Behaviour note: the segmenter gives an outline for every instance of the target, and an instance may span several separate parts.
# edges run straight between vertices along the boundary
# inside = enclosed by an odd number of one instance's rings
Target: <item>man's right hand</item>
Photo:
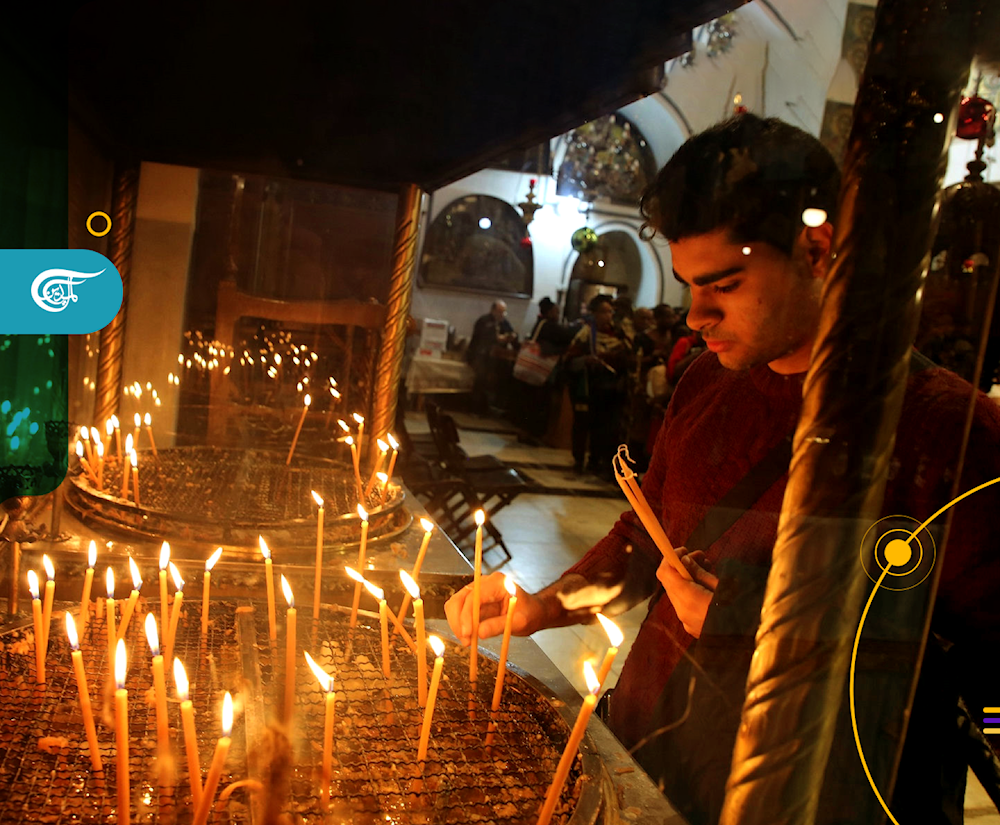
[[[480,579],[480,616],[479,637],[483,639],[502,634],[504,629],[509,596],[504,586],[504,573],[495,572]],[[526,636],[547,626],[545,619],[547,612],[543,599],[518,588],[512,630],[513,635]],[[462,645],[467,647],[471,642],[472,625],[473,585],[468,584],[452,596],[445,605],[446,616],[452,631]]]

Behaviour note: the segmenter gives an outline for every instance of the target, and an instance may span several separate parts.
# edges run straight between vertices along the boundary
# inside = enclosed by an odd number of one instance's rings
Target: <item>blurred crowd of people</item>
[[[546,296],[539,303],[539,315],[527,339],[521,342],[506,317],[506,304],[499,300],[476,322],[466,357],[476,374],[472,408],[480,414],[503,413],[524,431],[521,440],[537,444],[559,424],[564,387],[572,407],[571,441],[575,472],[612,480],[612,459],[619,444],[626,443],[640,470],[645,469],[671,392],[686,368],[705,349],[700,334],[686,327],[684,310],[663,303],[653,308],[633,308],[630,298],[597,295],[589,302],[579,320],[571,324],[561,322],[559,306]],[[528,342],[541,359],[552,363],[551,371],[542,384],[529,383],[516,377],[517,351]]]

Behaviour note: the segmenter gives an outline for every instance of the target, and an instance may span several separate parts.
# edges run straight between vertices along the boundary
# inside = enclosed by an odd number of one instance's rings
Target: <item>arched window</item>
[[[421,285],[483,292],[497,296],[530,297],[533,290],[533,257],[532,246],[522,217],[513,206],[497,198],[485,195],[471,195],[454,200],[435,218],[428,231],[421,262],[420,281]]]
[[[611,114],[584,124],[566,136],[567,148],[558,172],[557,194],[592,201],[598,198],[622,203],[637,204],[643,188],[656,175],[656,162],[648,143],[636,127],[620,114]]]
[[[572,320],[579,317],[582,307],[597,294],[609,294],[615,297],[627,296],[634,301],[639,293],[642,277],[642,262],[640,252],[636,242],[630,234],[621,230],[610,230],[599,235],[596,244],[581,252],[573,265],[566,302],[566,317]]]

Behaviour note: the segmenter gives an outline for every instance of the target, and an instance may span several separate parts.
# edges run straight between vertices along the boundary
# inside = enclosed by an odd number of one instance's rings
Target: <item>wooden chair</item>
[[[238,328],[242,318],[256,318],[323,328],[341,354],[341,365],[335,377],[342,395],[341,410],[360,411],[367,416],[372,382],[386,311],[383,305],[352,300],[304,300],[286,301],[259,297],[240,292],[234,281],[224,281],[219,284],[216,316],[215,337],[223,346],[239,351]],[[226,440],[230,419],[244,413],[246,408],[235,402],[227,377],[218,369],[211,375],[208,426],[210,444],[220,444]],[[365,344],[363,353],[356,353],[355,336],[358,329],[365,331]]]

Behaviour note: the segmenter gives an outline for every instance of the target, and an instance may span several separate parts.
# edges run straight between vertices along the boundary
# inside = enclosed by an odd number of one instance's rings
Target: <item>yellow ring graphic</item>
[[[95,211],[87,218],[86,227],[89,233],[95,237],[102,237],[108,234],[110,231],[112,223],[110,216],[106,212],[100,211]],[[98,232],[93,229],[92,224],[94,218],[99,216],[105,218],[107,225],[103,231]]]
[[[907,520],[917,523],[916,519],[909,516],[897,515],[892,515],[881,518],[868,529],[862,539],[859,555],[863,568],[871,581],[877,584],[881,582],[887,572],[891,576],[903,577],[911,574],[913,570],[896,573],[888,569],[893,566],[884,567],[878,557],[879,544],[884,537],[897,532],[905,534],[907,543],[916,542],[919,551],[917,564],[912,569],[916,570],[923,559],[923,543],[916,537],[931,521],[926,522],[911,533],[901,527],[892,527],[880,536],[874,542],[872,550],[875,563],[883,573],[878,580],[870,573],[864,563],[865,551],[865,544],[870,534],[883,522],[895,519]],[[914,584],[904,587],[896,587],[886,588],[896,592],[903,592],[916,587],[923,583],[933,568],[936,558],[932,558],[930,567],[927,574]],[[934,550],[933,537],[928,534],[931,542],[931,550]]]
[[[855,674],[858,650],[864,623],[875,596],[889,571],[887,566],[882,571],[863,610],[853,645],[849,676],[849,699],[852,727],[857,751],[868,781],[880,804],[893,825],[901,825],[893,815],[880,793],[873,779],[863,752],[857,725],[855,698]],[[941,508],[921,524],[909,536],[907,543],[916,540],[916,536],[940,515],[965,498],[1000,481],[1000,476],[975,487],[959,496]],[[862,563],[863,568],[867,574],[867,570]]]

